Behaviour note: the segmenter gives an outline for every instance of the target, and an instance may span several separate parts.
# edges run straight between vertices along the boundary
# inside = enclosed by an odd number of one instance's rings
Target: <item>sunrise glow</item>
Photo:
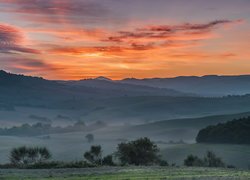
[[[128,77],[142,78],[155,77],[168,77],[190,75],[223,74],[250,74],[250,42],[250,1],[244,0],[235,1],[231,0],[209,1],[187,0],[140,0],[136,1],[132,0],[121,1],[111,0],[0,0],[0,68],[10,72],[28,75],[41,76],[48,79],[79,79],[105,76],[114,79],[120,79]]]

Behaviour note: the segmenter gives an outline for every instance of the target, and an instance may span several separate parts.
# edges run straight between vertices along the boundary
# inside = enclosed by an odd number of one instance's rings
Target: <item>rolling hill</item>
[[[136,85],[124,84],[119,84],[115,82],[111,81],[109,82],[103,79],[88,80],[72,82],[72,81],[65,82],[57,81],[52,81],[41,78],[21,75],[11,74],[4,71],[0,71],[0,98],[1,102],[0,106],[3,108],[12,105],[31,106],[60,108],[69,101],[73,101],[76,100],[81,102],[85,102],[88,98],[104,98],[115,97],[132,96],[143,95],[148,96],[152,95],[173,96],[184,96],[188,94],[183,93],[173,90]]]
[[[136,134],[140,134],[141,136],[145,136],[147,135],[151,137],[155,137],[159,139],[167,141],[172,140],[173,140],[177,141],[181,139],[187,142],[195,142],[195,139],[199,131],[203,128],[208,127],[206,126],[216,125],[219,123],[224,123],[231,120],[250,116],[250,112],[246,112],[244,113],[223,115],[209,116],[197,118],[190,118],[178,119],[168,120],[151,123],[134,126],[131,126],[124,129],[124,133],[128,131],[130,135],[134,134],[136,137]]]
[[[130,123],[134,124],[181,118],[190,118],[214,115],[223,114],[228,114],[246,112],[250,110],[250,95],[218,97],[201,97],[187,93],[164,88],[152,87],[144,85],[136,85],[114,81],[103,77],[77,81],[52,81],[36,77],[32,77],[12,74],[0,71],[0,111],[1,121],[13,121],[22,123],[29,122],[30,117],[38,116],[43,119],[51,119],[53,123],[55,118],[61,115],[66,116],[72,121],[83,120],[87,122],[92,121],[102,121],[110,123],[118,123],[123,124]]]

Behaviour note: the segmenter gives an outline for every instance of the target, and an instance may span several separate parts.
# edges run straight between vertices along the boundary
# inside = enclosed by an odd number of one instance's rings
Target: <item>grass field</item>
[[[178,165],[183,165],[183,160],[190,154],[196,155],[202,158],[205,154],[208,151],[212,151],[219,157],[228,165],[232,165],[237,167],[238,168],[250,169],[250,146],[248,145],[243,145],[221,144],[183,144],[185,145],[180,145],[170,146],[164,149],[162,149],[161,153],[164,159],[167,159],[170,164],[172,163],[176,163]]]
[[[227,169],[201,168],[192,168],[152,167],[104,167],[100,168],[73,169],[42,170],[0,170],[0,179],[3,180],[40,180],[62,180],[60,179],[69,180],[140,180],[165,180],[169,179],[178,180],[192,179],[193,180],[197,179],[212,180],[245,180],[250,179],[250,171],[246,171]]]
[[[18,147],[23,145],[30,146],[45,146],[51,151],[53,159],[54,160],[66,161],[83,160],[83,153],[89,149],[91,145],[101,145],[103,149],[103,154],[106,155],[112,153],[116,150],[117,145],[120,141],[115,139],[117,138],[114,134],[113,139],[110,138],[110,133],[99,133],[95,132],[95,142],[92,144],[86,142],[85,137],[86,133],[75,133],[59,134],[51,135],[51,139],[43,139],[36,137],[10,137],[4,136],[0,137],[0,162],[1,164],[9,162],[9,153],[13,147]],[[215,144],[179,144],[174,145],[162,144],[158,144],[161,150],[161,154],[165,160],[167,160],[170,164],[174,163],[177,165],[183,165],[183,160],[190,154],[199,155],[197,156],[203,157],[205,153],[209,150],[215,152],[218,156],[222,158],[225,163],[236,166],[237,168],[241,168],[248,169],[250,166],[250,145],[237,145]],[[154,140],[158,140],[158,138],[151,138]],[[132,140],[137,138],[129,138]]]

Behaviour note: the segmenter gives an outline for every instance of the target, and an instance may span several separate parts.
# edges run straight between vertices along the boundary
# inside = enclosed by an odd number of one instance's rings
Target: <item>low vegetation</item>
[[[192,180],[196,180],[200,179],[207,180],[245,180],[249,179],[250,175],[250,171],[245,171],[233,169],[215,168],[187,167],[183,167],[179,168],[175,167],[160,167],[156,166],[144,167],[139,166],[135,167],[104,167],[80,169],[52,169],[48,170],[44,169],[34,170],[0,170],[0,180],[16,180],[25,179],[29,180],[33,179],[54,180],[118,180]]]
[[[122,166],[126,165],[141,166],[168,166],[168,162],[162,159],[159,153],[160,150],[157,145],[148,138],[144,137],[133,141],[124,142],[117,145],[117,151],[112,154],[103,157],[103,151],[100,145],[91,146],[90,149],[83,154],[84,160],[77,161],[73,162],[68,162],[50,161],[52,156],[49,150],[45,147],[28,147],[24,146],[12,149],[10,153],[10,164],[0,165],[0,168],[27,168],[31,169],[52,168],[83,168],[90,167],[113,166]],[[203,159],[198,157],[199,156],[189,155],[184,161],[184,166],[210,167],[226,167],[225,163],[211,151],[208,151]]]
[[[110,155],[103,157],[102,152],[102,147],[99,145],[95,146],[91,146],[90,150],[85,152],[84,155],[85,161],[77,161],[68,163],[62,162],[49,161],[52,156],[49,150],[45,147],[28,147],[24,146],[12,149],[10,153],[10,164],[0,165],[0,168],[54,168],[61,168],[72,167],[79,168],[92,167],[103,166],[136,165],[136,166],[143,165],[155,165],[168,166],[168,163],[160,158],[159,154],[159,149],[155,143],[148,138],[141,138],[136,140],[125,143],[118,144],[116,152]]]
[[[209,126],[199,131],[196,140],[199,143],[220,143],[239,144],[250,144],[250,117],[246,117],[248,118],[242,118],[237,120],[229,121],[225,123],[220,123],[216,125],[212,126]]]
[[[206,167],[225,167],[225,163],[222,160],[222,159],[216,156],[214,152],[209,151],[205,154],[207,155],[202,159],[197,156],[191,155],[190,155],[184,160],[184,164],[185,166],[189,166]]]

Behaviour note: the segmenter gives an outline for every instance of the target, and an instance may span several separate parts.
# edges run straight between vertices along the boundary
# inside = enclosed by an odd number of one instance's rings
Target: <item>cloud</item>
[[[102,21],[104,18],[108,17],[109,11],[105,8],[99,4],[89,0],[0,0],[0,3],[7,5],[10,5],[5,8],[6,12],[16,13],[29,20],[42,22],[49,23],[63,23],[72,22],[72,21],[76,23],[89,22],[89,23]]]
[[[175,40],[173,39],[185,40],[191,36],[191,35],[195,36],[196,34],[197,39],[201,39],[203,36],[205,40],[207,36],[207,34],[211,33],[214,29],[222,25],[235,24],[240,22],[243,20],[230,21],[232,20],[217,20],[208,23],[202,24],[195,24],[187,23],[179,25],[153,25],[135,29],[136,30],[130,31],[119,31],[116,36],[111,36],[104,40],[105,41],[110,42],[114,42],[119,43],[134,39],[135,40],[145,39],[152,40]]]
[[[242,20],[231,21],[233,20],[217,20],[211,22],[200,24],[196,24],[186,23],[178,25],[153,25],[141,27],[138,27],[133,30],[127,31],[107,32],[102,34],[102,39],[99,39],[100,45],[98,46],[68,46],[64,45],[62,46],[58,45],[52,46],[49,50],[49,52],[57,54],[72,55],[77,55],[77,56],[91,53],[92,54],[98,53],[102,55],[123,55],[127,56],[129,54],[144,51],[152,51],[160,49],[168,50],[177,49],[186,49],[192,47],[201,45],[201,41],[217,37],[214,31],[218,28],[222,26],[236,24]],[[101,37],[100,33],[98,37]]]
[[[38,54],[39,52],[40,51],[30,48],[24,47],[21,45],[23,41],[23,36],[22,32],[18,29],[14,27],[8,25],[0,24],[0,53],[11,53],[16,52]]]
[[[17,73],[35,72],[40,71],[52,71],[61,69],[61,68],[51,64],[45,63],[45,61],[39,59],[25,58],[7,57],[2,57],[0,60],[1,66],[5,68],[6,69],[12,70]]]
[[[123,53],[124,53],[125,49],[121,47],[117,46],[104,46],[86,47],[76,47],[62,46],[54,45],[53,47],[52,45],[48,51],[53,54],[70,55],[83,56],[83,55],[91,57],[105,56],[118,54]]]

